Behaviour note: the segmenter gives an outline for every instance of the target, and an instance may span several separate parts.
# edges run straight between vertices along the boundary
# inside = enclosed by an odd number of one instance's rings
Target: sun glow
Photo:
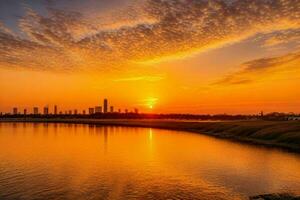
[[[147,102],[147,107],[152,110],[157,102],[159,100],[156,98],[149,98],[145,101]]]

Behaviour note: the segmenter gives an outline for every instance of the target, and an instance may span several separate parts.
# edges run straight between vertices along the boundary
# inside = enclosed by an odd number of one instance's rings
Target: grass
[[[290,194],[267,194],[263,195],[260,195],[248,198],[251,200],[300,200],[300,197],[297,197]]]
[[[81,123],[86,124],[109,125],[123,126],[146,127],[165,129],[179,130],[200,133],[217,137],[231,139],[249,143],[259,144],[267,146],[278,147],[293,151],[300,152],[300,121],[238,121],[216,122],[205,122],[185,121],[163,120],[125,120],[117,119],[119,120],[76,119],[61,119],[25,118],[19,119],[0,119],[0,121],[29,122],[44,122],[67,123]]]

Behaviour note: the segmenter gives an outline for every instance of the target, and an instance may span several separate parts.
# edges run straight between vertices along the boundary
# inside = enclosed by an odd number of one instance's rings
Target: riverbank
[[[265,195],[260,195],[251,197],[248,199],[253,200],[300,200],[300,196],[294,196],[290,194],[263,194]]]
[[[137,127],[154,128],[176,130],[186,131],[191,132],[204,134],[216,137],[229,139],[249,143],[273,147],[277,147],[300,153],[300,121],[225,121],[217,122],[197,121],[151,120],[133,120],[121,119],[113,120],[105,119],[107,120],[99,119],[80,119],[58,118],[53,119],[43,118],[1,118],[0,122],[24,122],[47,123],[77,123],[84,124],[105,125],[124,126]]]

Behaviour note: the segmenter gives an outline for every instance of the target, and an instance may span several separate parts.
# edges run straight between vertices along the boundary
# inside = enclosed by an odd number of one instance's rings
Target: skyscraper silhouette
[[[16,115],[18,114],[18,109],[19,108],[15,107],[13,109],[13,114]]]
[[[137,108],[135,108],[134,111],[137,115],[139,112]]]
[[[89,108],[89,112],[90,116],[92,114],[94,114],[94,108]]]
[[[96,106],[95,109],[95,113],[102,113],[102,107],[100,106]]]
[[[27,109],[24,109],[24,110],[23,114],[26,115],[27,115]]]
[[[39,110],[38,112],[38,107],[34,107],[33,109],[33,113],[34,115],[38,115],[39,113],[38,114]]]
[[[49,109],[46,105],[46,107],[44,107],[44,113],[42,114],[47,115],[49,114]]]
[[[57,109],[57,105],[55,105],[54,108],[54,115],[57,115],[58,114]]]
[[[110,106],[110,113],[113,113],[114,111],[114,107],[112,106]]]
[[[108,111],[108,100],[106,99],[104,99],[103,107],[104,109],[104,113],[107,113]]]

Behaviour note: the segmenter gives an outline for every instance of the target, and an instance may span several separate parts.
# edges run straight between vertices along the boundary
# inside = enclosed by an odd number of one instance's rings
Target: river
[[[300,155],[279,150],[244,144],[193,133],[146,128],[141,128],[71,124],[23,123],[0,123],[0,200],[42,200],[49,199],[53,200],[108,199],[139,199],[143,200],[176,199],[201,199],[206,200],[231,199],[248,199],[248,196],[266,193],[287,192],[300,193]]]

